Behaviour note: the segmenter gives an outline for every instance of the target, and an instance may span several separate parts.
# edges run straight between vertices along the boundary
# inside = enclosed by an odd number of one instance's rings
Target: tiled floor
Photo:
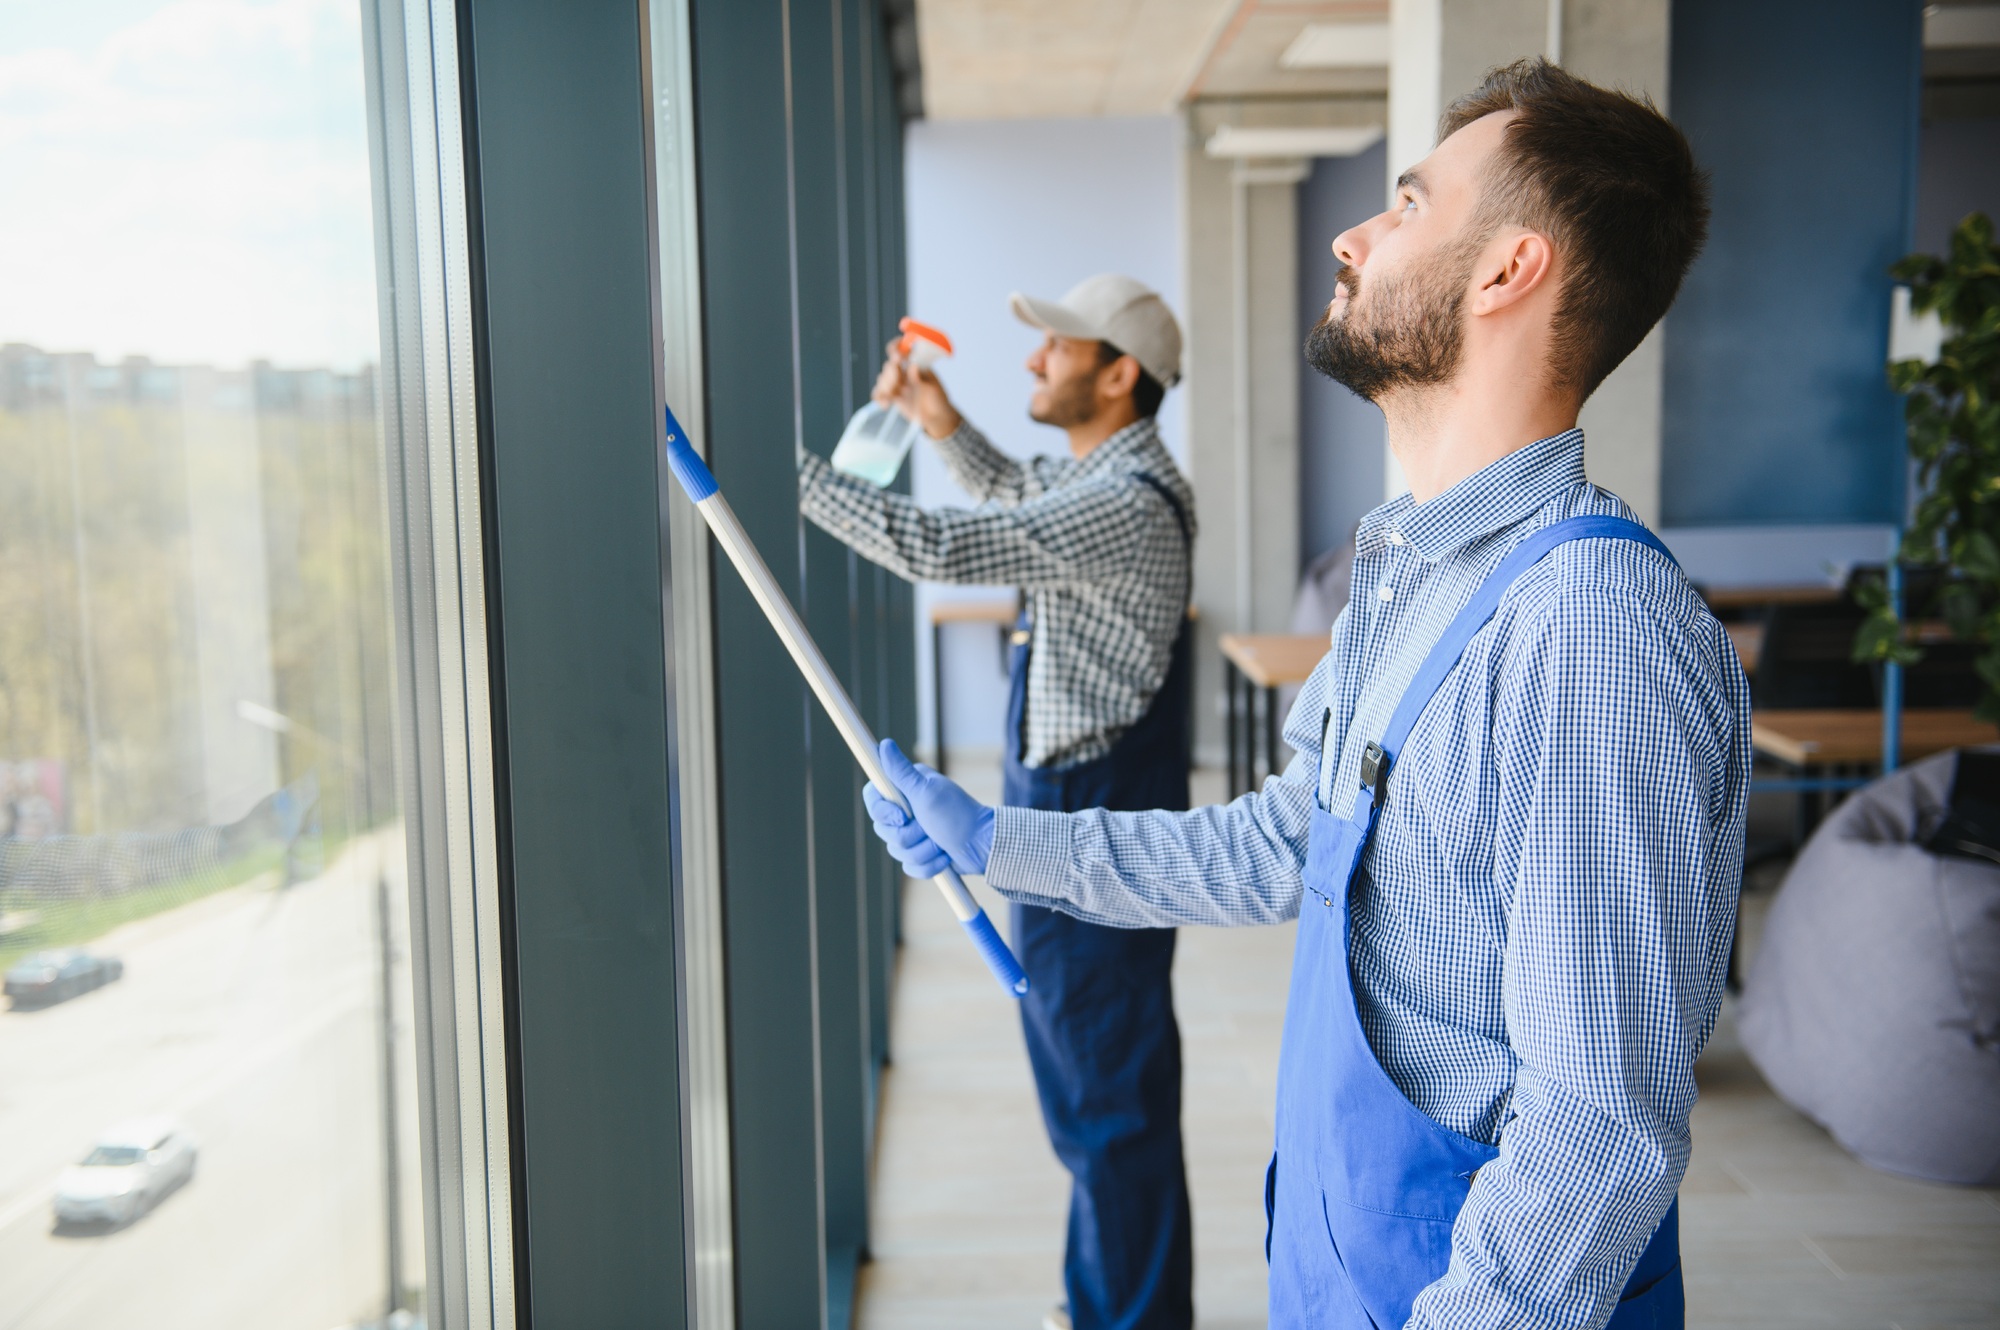
[[[1696,1067],[1701,1094],[1693,1116],[1694,1155],[1682,1189],[1684,1267],[1688,1281],[1691,1327],[2000,1327],[2000,1191],[1939,1186],[1868,1169],[1836,1146],[1824,1131],[1776,1099],[1743,1052],[1727,1004],[1717,1031]],[[1774,880],[1765,893],[1746,895],[1739,955],[1751,957]]]
[[[874,1195],[873,1260],[861,1273],[857,1324],[863,1330],[1034,1330],[1058,1296],[1067,1182],[1043,1135],[1013,1007],[994,988],[928,883],[910,883],[893,1023],[894,1064],[885,1075]],[[1776,1100],[1744,1058],[1726,1018],[1698,1069],[1703,1094],[1694,1119],[1696,1153],[1683,1190],[1683,1245],[1691,1327],[2000,1327],[2000,1193],[1933,1186],[1875,1172],[1851,1160],[1819,1130]],[[1195,1214],[1198,1321],[1203,1330],[1246,1330],[1263,1325],[1262,1169],[1268,1155],[1279,1032],[1290,962],[1292,929],[1182,931],[1175,985],[1185,1040],[1185,1117]]]

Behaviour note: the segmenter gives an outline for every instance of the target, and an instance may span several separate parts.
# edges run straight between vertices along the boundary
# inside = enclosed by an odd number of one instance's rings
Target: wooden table
[[[1829,806],[1830,800],[1867,783],[1881,771],[1883,712],[1874,709],[1802,710],[1753,710],[1752,739],[1754,752],[1786,768],[1792,775],[1778,779],[1752,779],[1751,791],[1790,792],[1796,794],[1795,842],[1802,845]],[[1901,714],[1900,762],[1919,760],[1950,749],[2000,742],[2000,728],[1974,720],[1969,709],[1905,709]]]
[[[1266,773],[1274,773],[1278,770],[1279,726],[1277,691],[1280,686],[1304,683],[1329,649],[1329,637],[1323,634],[1223,634],[1218,641],[1224,659],[1227,707],[1228,797],[1255,788],[1258,733],[1257,703],[1260,692],[1263,702],[1262,731]]]
[[[1878,710],[1766,710],[1753,712],[1752,744],[1756,751],[1792,767],[1881,765],[1883,714]],[[2000,742],[2000,728],[1974,720],[1970,710],[1905,710],[1902,714],[1901,761],[1914,761],[1949,749]]]
[[[936,743],[935,766],[941,773],[946,770],[945,715],[945,691],[942,647],[944,628],[950,625],[968,623],[993,625],[998,629],[1001,672],[1006,674],[1008,667],[1008,650],[1013,629],[1020,615],[1016,602],[987,598],[932,602],[929,611],[933,651],[933,690]]]
[[[1700,592],[1706,602],[1718,615],[1782,604],[1788,605],[1828,603],[1841,599],[1844,593],[1841,587],[1820,584],[1790,584],[1770,586],[1703,587]]]

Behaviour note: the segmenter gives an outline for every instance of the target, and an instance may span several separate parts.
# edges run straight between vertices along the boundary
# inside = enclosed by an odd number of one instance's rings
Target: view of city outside
[[[0,1191],[0,1330],[305,1330],[422,1324],[424,1279],[406,869],[398,806],[389,560],[376,394],[377,322],[360,13],[352,0],[106,0],[81,5],[0,0],[0,487]]]

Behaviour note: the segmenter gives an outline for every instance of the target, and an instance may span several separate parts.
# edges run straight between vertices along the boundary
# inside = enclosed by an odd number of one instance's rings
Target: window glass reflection
[[[377,407],[377,315],[359,10],[348,0],[120,0],[96,5],[0,6],[0,319],[0,1040],[0,1327],[329,1327],[420,1324],[424,1304],[406,872],[397,798],[388,557]]]

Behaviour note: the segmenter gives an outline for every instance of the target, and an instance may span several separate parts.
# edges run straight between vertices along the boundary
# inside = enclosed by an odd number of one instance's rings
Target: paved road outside
[[[378,850],[391,868],[397,978],[407,1283],[421,1283],[413,1064],[400,836],[388,834],[351,847],[317,879],[280,890],[269,877],[118,929],[92,946],[126,961],[123,981],[47,1010],[0,1011],[0,1330],[323,1330],[381,1312],[386,1299],[378,940],[372,863]],[[110,1232],[55,1231],[48,1196],[59,1171],[85,1153],[97,1132],[119,1120],[160,1113],[177,1117],[200,1142],[195,1179],[131,1225]]]

